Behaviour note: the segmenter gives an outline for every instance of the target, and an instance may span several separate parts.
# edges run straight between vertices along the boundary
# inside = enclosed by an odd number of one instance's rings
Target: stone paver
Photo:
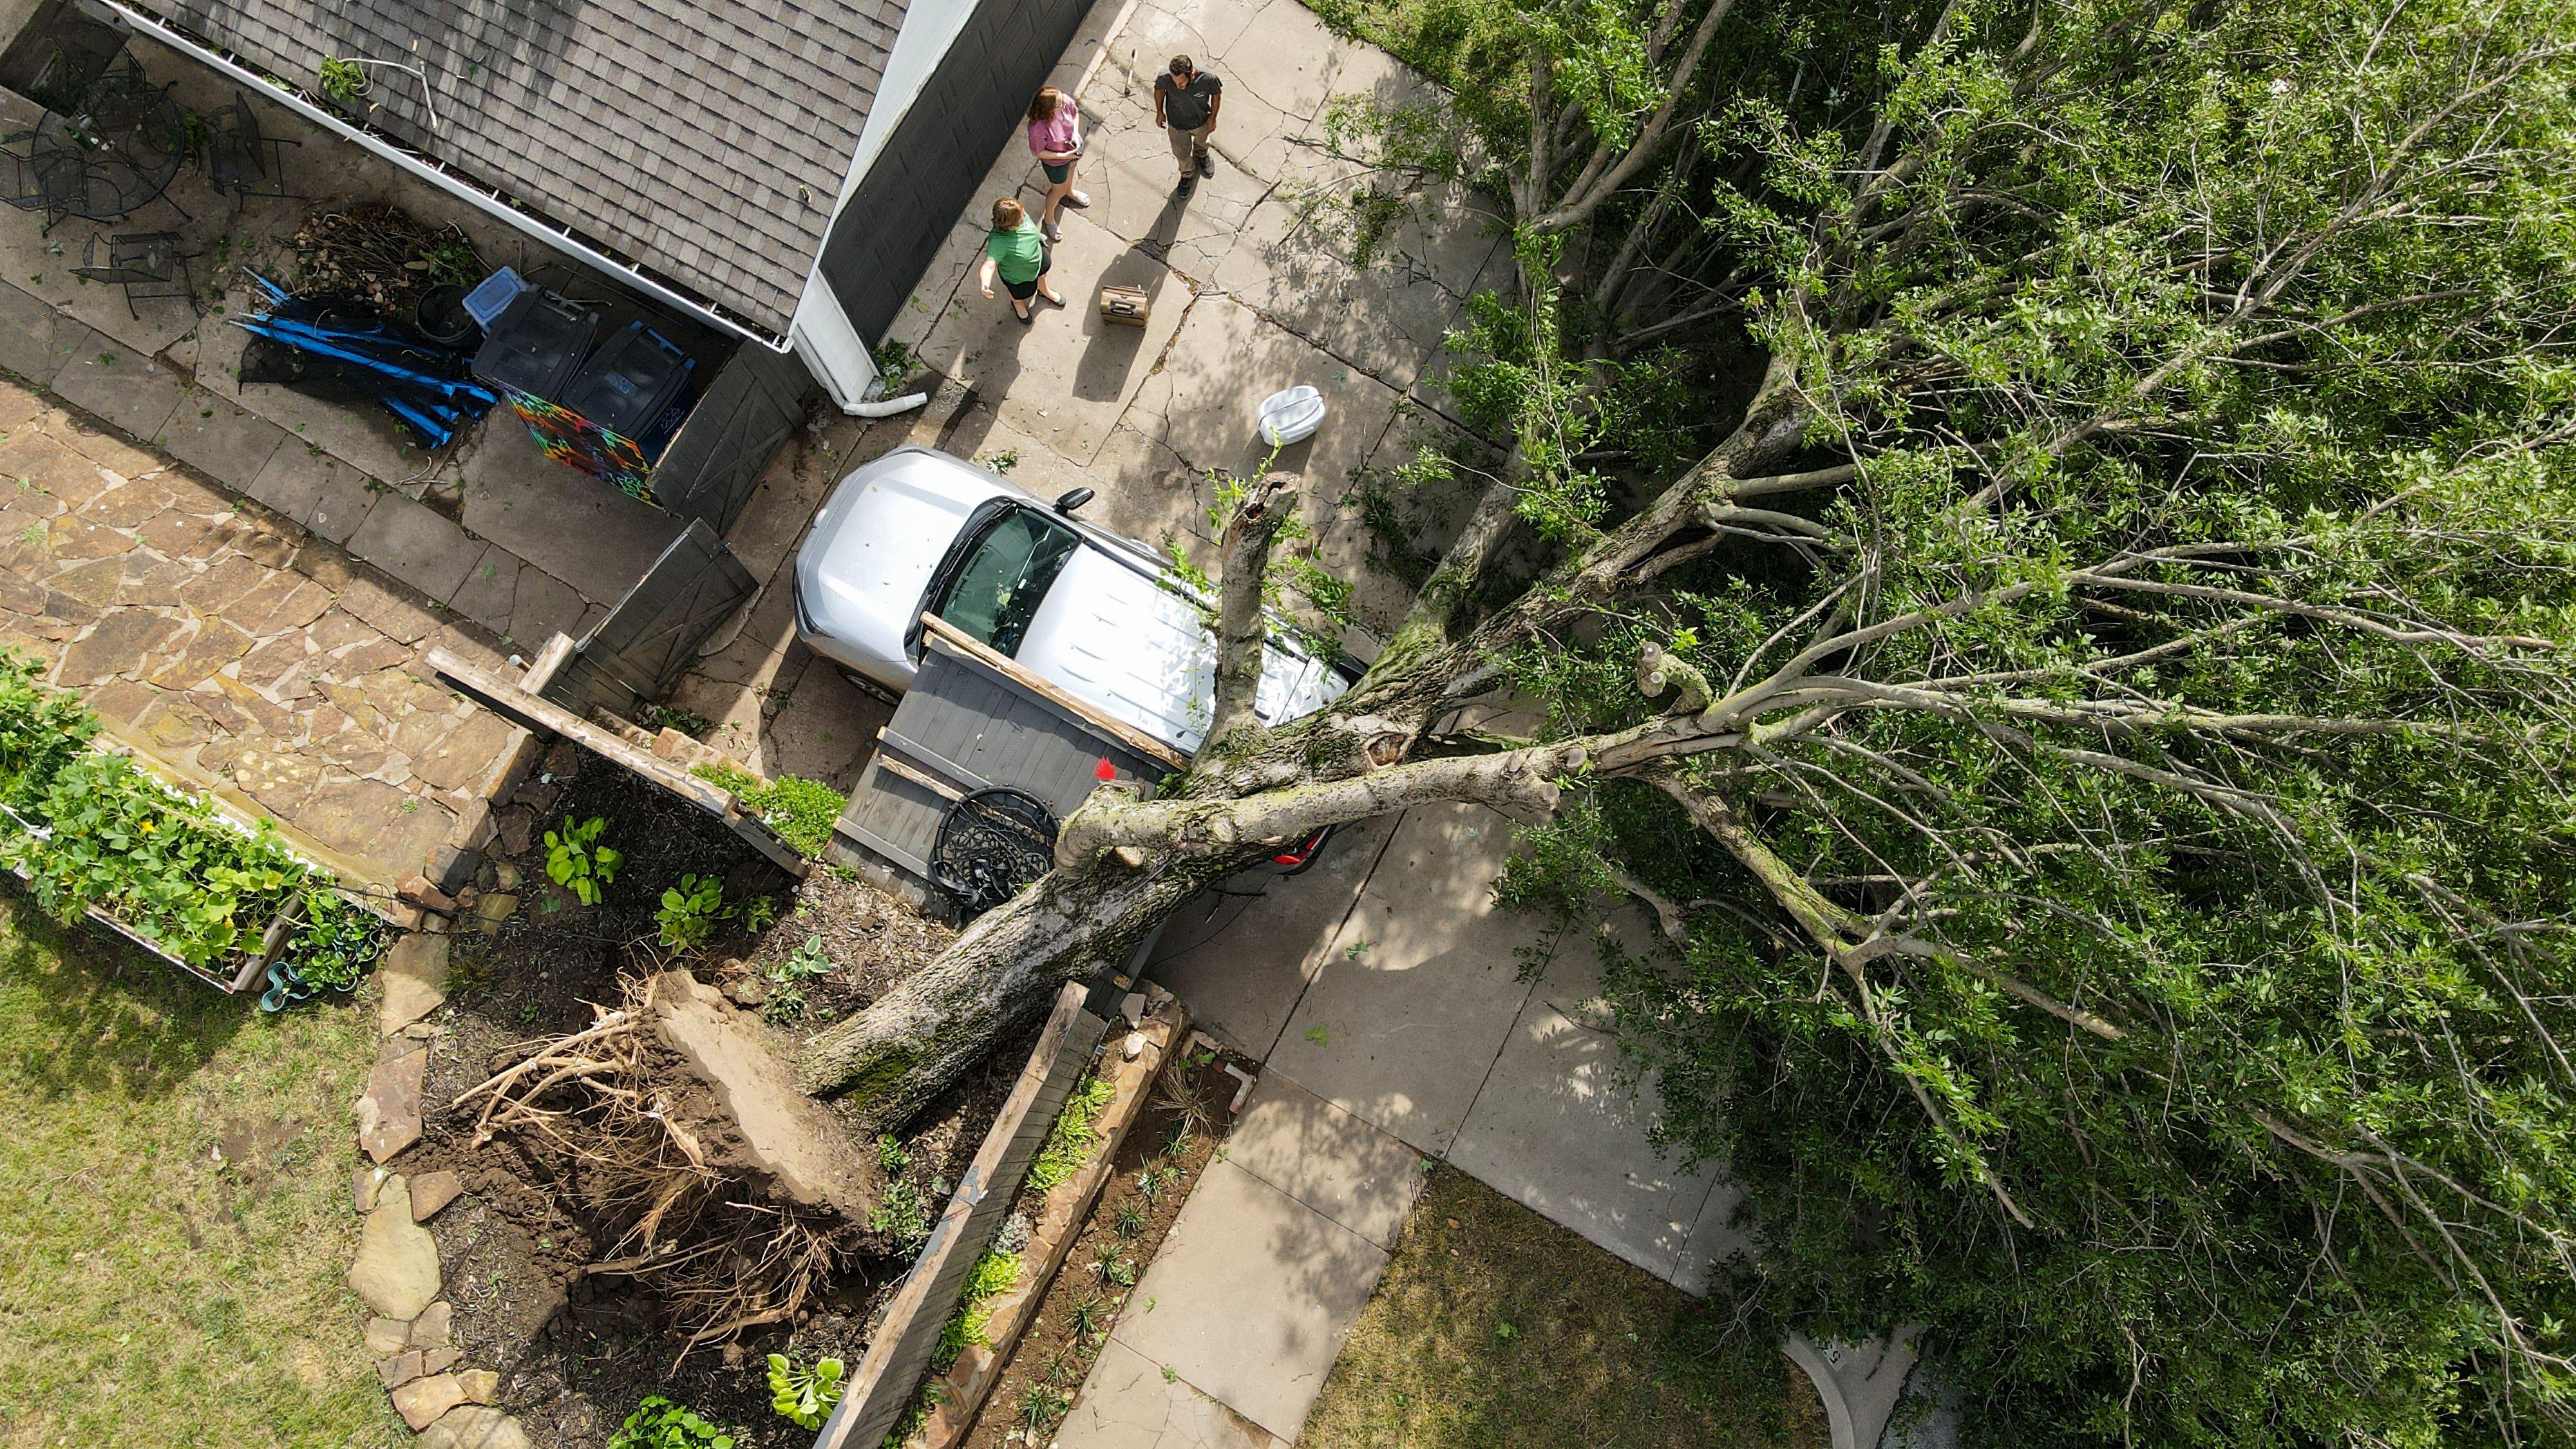
[[[401,936],[381,959],[376,974],[384,992],[379,1009],[379,1034],[391,1036],[425,1016],[445,1001],[450,941],[445,935],[414,932]]]
[[[1227,1160],[1208,1166],[1111,1337],[1282,1439],[1293,1440],[1387,1262],[1387,1251]]]
[[[54,378],[51,389],[67,400],[145,441],[156,438],[177,408],[183,386],[181,380],[150,357],[110,342],[96,351],[75,356]]]
[[[417,1141],[421,1133],[422,1087],[427,1058],[426,1050],[417,1050],[377,1062],[371,1073],[367,1088],[358,1105],[359,1142],[375,1162],[382,1164]]]
[[[386,1182],[362,1227],[359,1253],[347,1276],[349,1287],[376,1313],[387,1318],[409,1320],[422,1313],[437,1296],[440,1280],[437,1252],[429,1231],[413,1221],[405,1179],[397,1176]]]
[[[474,1405],[466,1405],[452,1409],[429,1426],[415,1442],[415,1449],[531,1449],[531,1439],[516,1419],[496,1409]]]
[[[414,677],[419,646],[434,642],[492,663],[500,657],[482,641],[430,614],[291,522],[248,509],[189,470],[46,401],[19,383],[0,381],[0,640],[48,662],[50,683],[81,691],[114,734],[188,778],[280,820],[295,841],[356,884],[390,885],[417,871],[453,828],[474,782],[420,763],[464,735],[487,763],[507,727],[469,704]],[[260,466],[265,478],[309,467],[313,499],[325,497],[333,472],[298,446],[279,446]],[[245,461],[257,448],[200,439]]]

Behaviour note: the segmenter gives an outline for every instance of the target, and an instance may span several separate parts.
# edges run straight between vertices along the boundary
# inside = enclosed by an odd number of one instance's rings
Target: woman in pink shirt
[[[1049,242],[1061,239],[1058,210],[1063,204],[1085,209],[1090,203],[1086,194],[1073,188],[1070,180],[1083,145],[1076,106],[1070,97],[1050,85],[1038,90],[1027,111],[1027,138],[1030,149],[1041,164],[1050,185],[1042,210],[1042,233]]]

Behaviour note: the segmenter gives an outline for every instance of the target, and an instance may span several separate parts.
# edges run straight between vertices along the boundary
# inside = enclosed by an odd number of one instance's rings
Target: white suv
[[[923,613],[931,613],[1086,703],[1189,754],[1203,739],[1213,701],[1215,641],[1205,622],[1215,605],[1142,544],[1091,526],[1073,515],[1093,494],[1077,488],[1049,505],[989,471],[947,453],[908,444],[851,472],[820,510],[796,558],[792,578],[798,636],[812,649],[892,694],[908,689],[920,659]],[[1270,724],[1316,711],[1347,690],[1357,671],[1309,652],[1292,632],[1274,628],[1256,698],[1256,714]]]

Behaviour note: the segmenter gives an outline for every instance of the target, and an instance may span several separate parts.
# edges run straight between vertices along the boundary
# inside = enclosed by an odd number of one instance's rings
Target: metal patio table
[[[187,150],[184,116],[176,102],[133,69],[118,69],[101,78],[70,112],[46,112],[30,138],[28,156],[48,211],[101,221],[125,216],[162,197],[181,169]]]

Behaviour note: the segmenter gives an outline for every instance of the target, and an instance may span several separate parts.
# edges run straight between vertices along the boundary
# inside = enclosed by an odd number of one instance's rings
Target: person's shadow
[[[1091,340],[1075,370],[1073,389],[1075,396],[1096,401],[1116,402],[1140,362],[1150,364],[1143,351],[1152,327],[1107,321],[1100,313],[1096,291],[1111,286],[1137,287],[1147,295],[1148,318],[1164,307],[1186,307],[1192,293],[1188,285],[1164,261],[1188,202],[1176,193],[1168,195],[1147,233],[1110,260],[1095,283],[1092,297],[1078,297],[1068,292],[1068,303],[1084,308]]]

